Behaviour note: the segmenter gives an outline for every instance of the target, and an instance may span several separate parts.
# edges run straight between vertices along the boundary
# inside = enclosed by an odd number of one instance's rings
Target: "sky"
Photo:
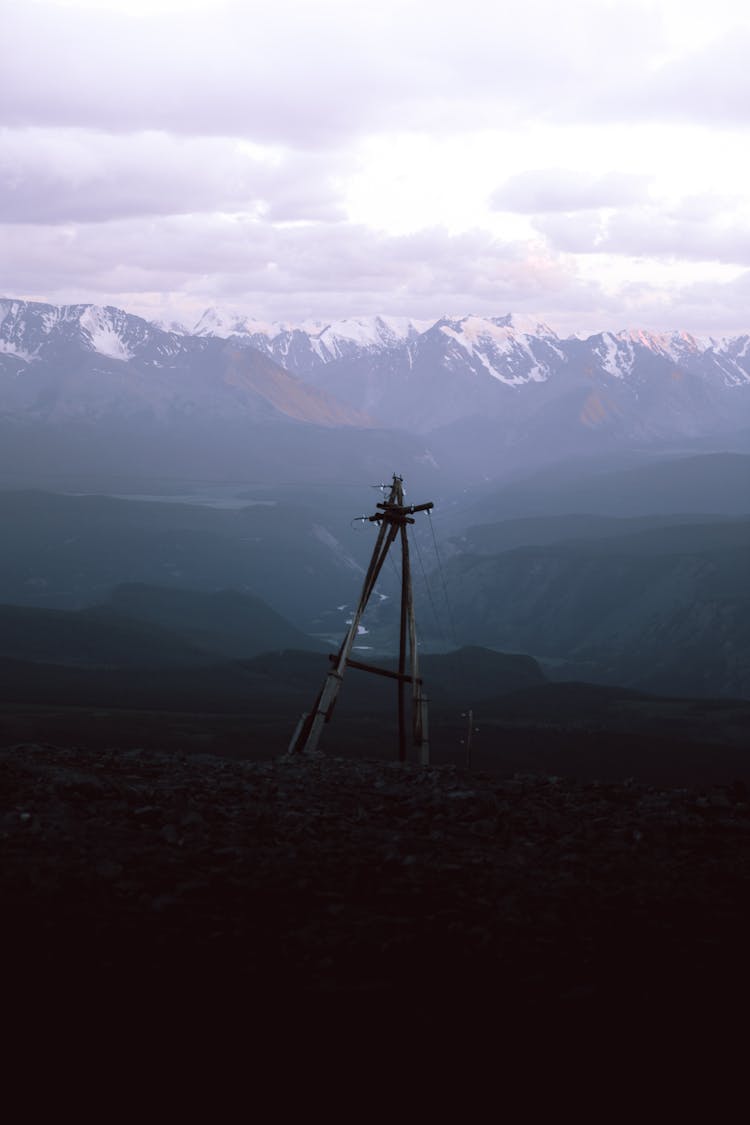
[[[633,327],[726,336],[750,332],[750,8],[744,0],[376,0],[0,0],[4,47],[0,83],[0,295],[24,299],[111,304],[148,317],[193,325],[209,305],[265,321],[326,321],[378,313],[410,317],[535,315],[561,333]]]

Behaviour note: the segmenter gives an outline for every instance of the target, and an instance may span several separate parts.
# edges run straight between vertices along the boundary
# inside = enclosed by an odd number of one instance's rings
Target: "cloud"
[[[556,169],[531,169],[513,175],[491,195],[490,204],[494,209],[530,213],[563,211],[567,212],[626,205],[642,201],[647,193],[649,177],[626,172],[593,173],[582,170],[560,168]]]
[[[258,149],[226,138],[182,138],[154,132],[111,136],[105,133],[78,129],[7,129],[0,131],[0,214],[6,222],[87,222],[141,215],[148,216],[213,211],[264,211],[281,220],[334,219],[343,217],[334,183],[335,174],[342,172],[342,157]]]
[[[503,109],[523,116],[556,114],[571,105],[578,114],[593,90],[616,89],[618,80],[625,84],[664,43],[656,22],[633,20],[649,6],[636,0],[606,8],[599,0],[579,0],[571,10],[539,0],[508,0],[496,9],[479,0],[465,0],[460,9],[446,0],[384,1],[377,6],[352,6],[330,0],[275,0],[275,4],[223,4],[219,10],[186,10],[178,21],[169,13],[142,14],[31,3],[11,5],[4,14],[4,42],[13,46],[4,55],[0,91],[7,125],[65,126],[122,131],[160,130],[192,135],[226,135],[308,148],[395,127],[440,130],[465,127],[467,110],[478,124],[490,124]]]
[[[750,50],[750,23],[744,14],[740,23],[700,47],[665,61],[662,65],[649,68],[638,82],[621,75],[600,90],[594,103],[595,117],[604,120],[686,121],[693,124],[747,127],[747,107],[750,102],[750,72],[747,61]]]
[[[2,229],[8,271],[19,279],[19,291],[67,300],[72,292],[119,294],[183,291],[206,304],[234,299],[252,302],[258,315],[338,315],[340,307],[354,313],[405,310],[415,313],[480,306],[486,311],[544,303],[557,287],[566,283],[564,268],[539,246],[500,242],[481,230],[453,236],[440,229],[390,237],[350,223],[273,225],[239,216],[169,216],[146,221],[122,219],[105,224],[38,226],[16,224]]]
[[[301,148],[334,147],[347,140],[397,128],[440,133],[496,126],[499,120],[573,122],[684,120],[745,125],[750,83],[747,60],[750,29],[740,15],[721,14],[737,26],[696,50],[676,49],[657,5],[647,0],[580,0],[568,7],[545,0],[508,0],[494,7],[483,0],[464,0],[459,9],[449,0],[383,0],[377,5],[352,5],[341,0],[274,0],[273,4],[230,2],[188,6],[179,15],[159,9],[150,13],[72,4],[64,6],[30,1],[6,6],[3,15],[4,56],[0,79],[4,123],[17,128],[51,126],[121,132],[167,131],[187,136],[229,136]]]
[[[64,303],[97,300],[154,318],[171,316],[192,324],[209,304],[225,305],[266,320],[330,319],[381,312],[435,319],[442,314],[502,315],[513,310],[535,314],[561,332],[616,330],[633,324],[660,331],[684,327],[696,333],[735,334],[749,331],[750,270],[731,280],[657,284],[646,280],[604,284],[579,272],[574,259],[557,256],[541,243],[504,243],[479,230],[456,236],[441,230],[422,231],[408,236],[386,236],[352,224],[296,224],[276,227],[242,217],[192,216],[116,221],[106,224],[40,227],[17,224],[0,228],[8,273],[18,279],[13,296]]]
[[[544,0],[463,0],[382,0],[375,6],[339,1],[159,0],[155,12],[146,3],[25,0],[3,12],[4,55],[0,76],[0,213],[4,274],[15,295],[102,301],[158,309],[233,300],[259,315],[289,317],[387,311],[430,317],[444,311],[531,311],[552,322],[620,323],[627,315],[697,329],[680,311],[702,315],[692,262],[750,263],[750,218],[731,184],[744,184],[749,31],[723,0],[707,9],[695,0],[579,0],[571,8]],[[673,288],[626,280],[632,256],[686,265],[684,277]],[[714,319],[746,318],[735,289],[721,284],[706,305]],[[376,225],[412,234],[385,234]]]
[[[716,206],[709,214],[705,200],[692,211],[689,200],[684,207],[679,206],[672,212],[666,207],[648,206],[606,214],[595,212],[565,215],[549,215],[537,217],[534,222],[536,229],[547,238],[555,251],[580,254],[609,254],[689,261],[712,261],[738,265],[750,265],[750,223],[747,216],[737,211],[725,212]]]

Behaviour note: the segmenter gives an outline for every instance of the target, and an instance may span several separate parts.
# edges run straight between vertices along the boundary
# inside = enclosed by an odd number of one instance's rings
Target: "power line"
[[[235,478],[198,478],[137,474],[122,474],[103,472],[99,476],[106,482],[143,482],[151,484],[170,484],[216,486],[262,487],[273,488],[280,487],[340,489],[362,489],[369,486],[365,483],[352,481],[347,482],[309,479],[299,480],[259,480]],[[35,478],[36,481],[50,480],[56,483],[62,478],[66,481],[92,481],[92,474],[77,474],[63,471],[47,476],[43,474]],[[0,480],[30,480],[27,473],[0,473]],[[36,483],[27,487],[39,487]]]

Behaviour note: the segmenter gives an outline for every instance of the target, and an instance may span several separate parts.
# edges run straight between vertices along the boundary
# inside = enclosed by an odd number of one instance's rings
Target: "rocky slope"
[[[655,789],[630,783],[581,785],[555,777],[522,775],[501,779],[457,770],[324,758],[249,763],[142,751],[100,753],[25,744],[0,751],[4,802],[0,827],[5,934],[16,971],[28,988],[138,986],[195,996],[198,989],[221,993],[277,1006],[291,996],[398,995],[442,1007],[450,1000],[508,1015],[512,1009],[633,1009],[653,1015],[681,1004],[694,1013],[700,1003],[731,1009],[744,995],[750,880],[750,806],[741,782],[708,789]]]

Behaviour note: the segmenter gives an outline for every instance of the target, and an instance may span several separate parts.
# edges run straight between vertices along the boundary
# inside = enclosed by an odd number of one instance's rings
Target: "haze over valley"
[[[750,699],[750,605],[746,579],[750,549],[750,337],[706,340],[635,332],[561,338],[538,321],[512,317],[442,319],[432,324],[374,318],[311,326],[259,326],[206,313],[194,329],[168,330],[118,309],[2,300],[0,310],[2,516],[7,545],[0,564],[5,632],[4,660],[16,662],[5,693],[37,704],[105,701],[145,706],[136,670],[157,666],[190,683],[190,668],[213,668],[201,707],[244,710],[254,691],[241,662],[288,651],[273,664],[277,752],[295,715],[287,697],[304,650],[308,693],[326,665],[318,653],[336,650],[356,601],[375,538],[369,516],[394,471],[405,477],[409,502],[435,501],[414,523],[414,583],[421,653],[437,663],[464,651],[474,699],[449,676],[439,697],[454,717],[480,700],[491,718],[502,713],[501,698],[523,686],[523,662],[536,669],[536,691],[546,682],[592,684],[590,701],[577,700],[600,714],[603,685],[665,698]],[[356,650],[391,667],[397,653],[400,562],[383,570]],[[392,717],[379,685],[345,686],[364,713]],[[494,653],[514,654],[519,672],[486,679]],[[456,756],[455,721],[445,739],[435,730],[435,752]],[[341,711],[343,732],[358,714],[352,704]],[[716,740],[738,738],[717,720]]]

